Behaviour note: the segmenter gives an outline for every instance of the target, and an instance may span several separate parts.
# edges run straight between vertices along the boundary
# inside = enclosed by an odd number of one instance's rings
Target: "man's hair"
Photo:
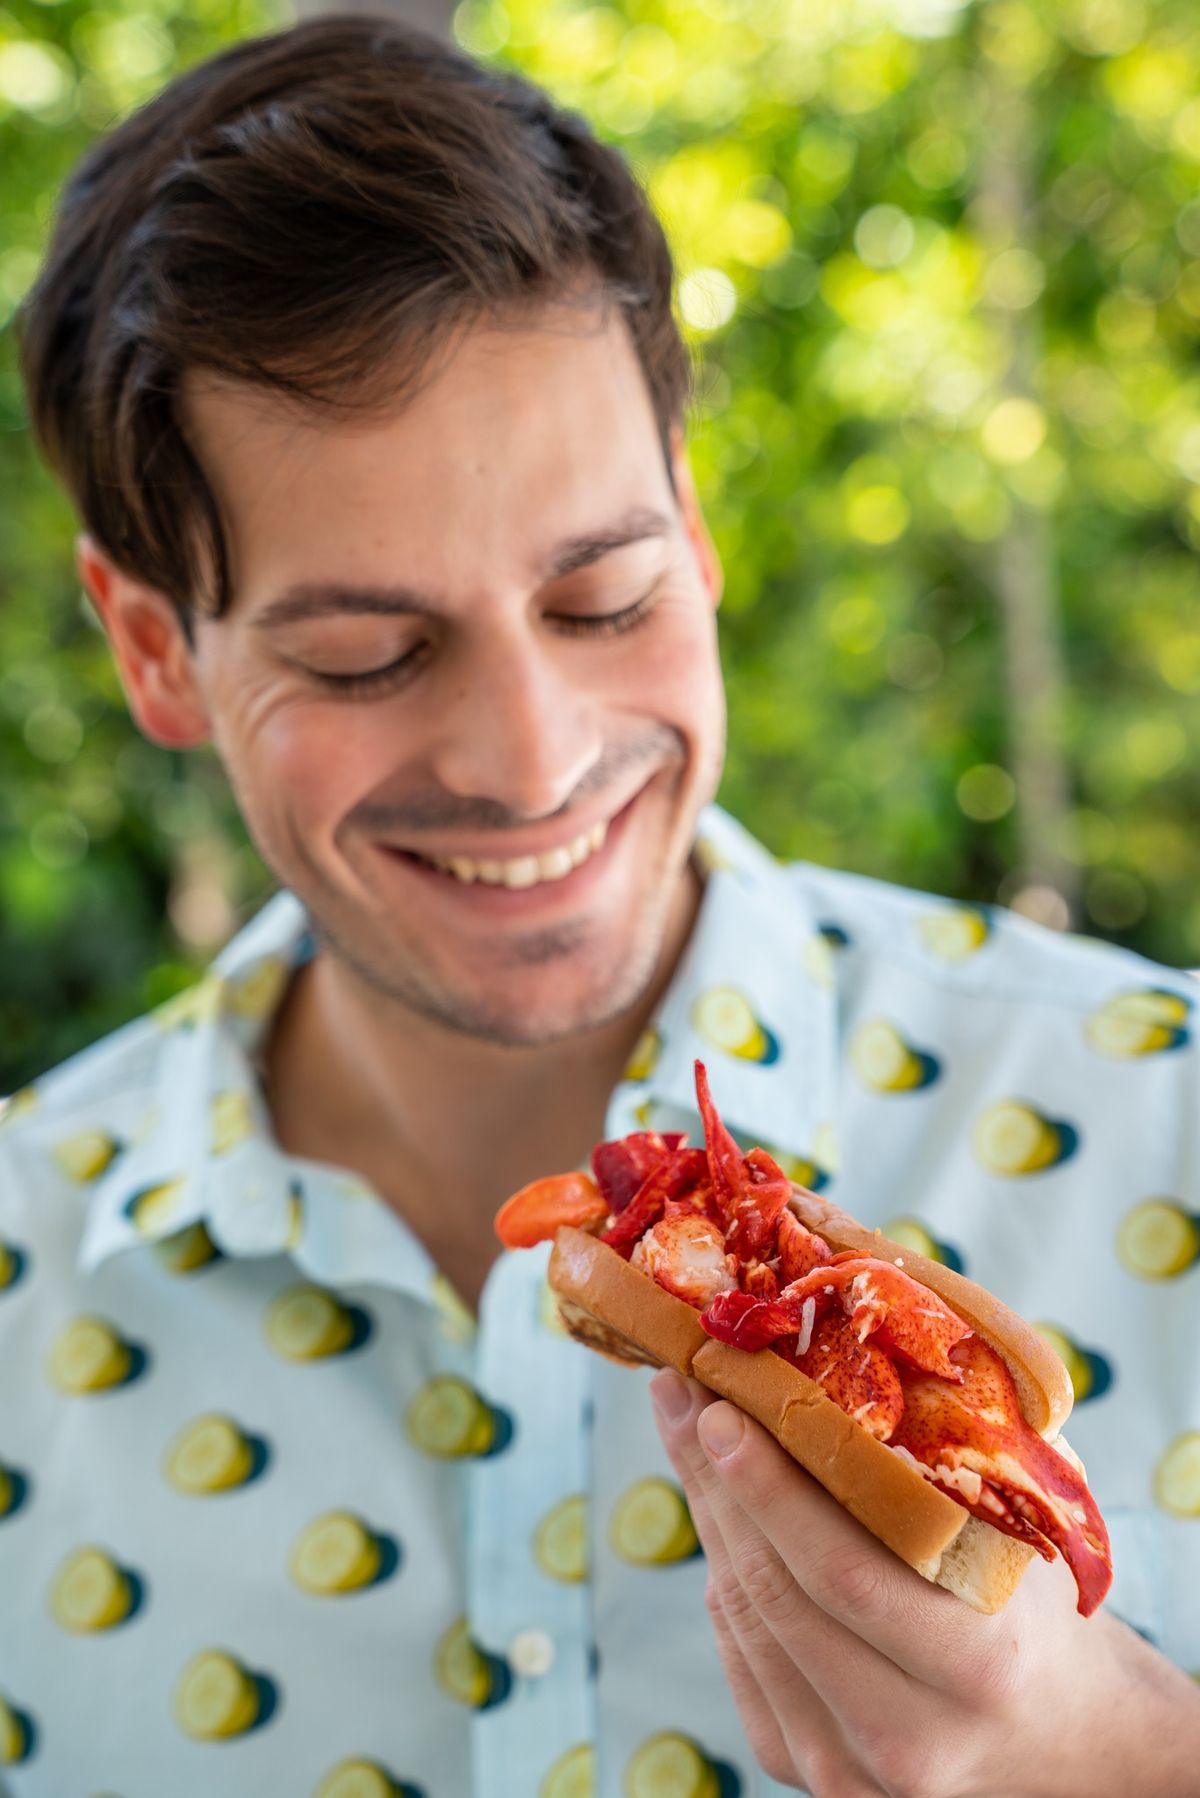
[[[597,141],[586,122],[524,79],[484,67],[453,47],[401,23],[365,15],[321,18],[238,45],[187,72],[91,148],[66,183],[46,260],[20,315],[22,366],[36,438],[89,530],[122,570],[171,597],[186,626],[199,599],[216,615],[232,602],[230,561],[217,503],[181,426],[178,391],[185,371],[206,370],[342,416],[404,403],[429,372],[435,353],[473,322],[520,320],[534,307],[562,299],[621,310],[644,373],[670,475],[670,434],[691,400],[691,365],[671,310],[672,262],[663,233],[637,180],[617,151]]]

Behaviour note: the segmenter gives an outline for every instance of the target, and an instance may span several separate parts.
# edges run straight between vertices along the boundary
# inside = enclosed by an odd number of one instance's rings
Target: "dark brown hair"
[[[92,147],[66,183],[46,260],[20,315],[22,365],[36,438],[93,535],[123,571],[169,595],[186,623],[200,598],[217,615],[232,601],[229,557],[216,502],[182,429],[176,401],[183,372],[202,368],[271,390],[307,407],[357,411],[400,402],[415,390],[438,348],[471,322],[582,292],[622,311],[645,375],[664,450],[691,397],[691,366],[671,311],[672,264],[663,233],[636,179],[617,151],[597,141],[585,121],[521,78],[485,67],[440,40],[391,20],[363,15],[321,18],[241,44],[190,70]]]

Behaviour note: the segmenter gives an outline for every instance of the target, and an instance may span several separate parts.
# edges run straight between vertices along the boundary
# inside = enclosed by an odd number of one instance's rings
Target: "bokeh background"
[[[1013,904],[1048,923],[1114,938],[1177,966],[1200,963],[1200,12],[1194,0],[473,0],[453,10],[426,6],[470,51],[538,78],[631,158],[661,212],[679,264],[679,312],[695,358],[699,398],[690,429],[699,488],[728,575],[722,627],[731,705],[731,748],[722,798],[781,855],[827,862],[969,899]],[[215,759],[161,752],[133,733],[106,648],[72,574],[73,517],[31,451],[15,363],[11,316],[34,273],[60,180],[89,140],[187,65],[233,39],[287,22],[290,10],[261,0],[7,0],[0,17],[0,1093],[186,984],[271,885],[237,822]]]

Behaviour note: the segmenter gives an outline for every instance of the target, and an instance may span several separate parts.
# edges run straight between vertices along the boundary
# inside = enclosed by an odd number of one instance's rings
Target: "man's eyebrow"
[[[292,585],[264,606],[254,619],[256,627],[263,628],[334,614],[434,614],[447,610],[442,598],[404,585],[353,585],[345,583],[301,581]],[[551,549],[538,570],[539,582],[560,578],[597,561],[609,553],[636,542],[671,534],[674,520],[653,508],[635,507],[610,524],[561,541]]]
[[[598,560],[608,553],[632,543],[669,535],[673,528],[673,521],[661,512],[649,508],[635,507],[611,525],[561,542],[550,552],[540,573],[543,580],[560,578]]]

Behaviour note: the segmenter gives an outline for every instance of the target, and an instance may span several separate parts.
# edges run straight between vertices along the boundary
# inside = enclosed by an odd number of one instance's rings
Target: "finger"
[[[881,1790],[851,1752],[838,1722],[768,1627],[731,1570],[728,1579],[710,1578],[705,1596],[723,1664],[756,1757],[767,1774],[785,1785],[799,1780],[811,1792],[838,1792],[844,1798],[878,1798]]]
[[[710,1390],[691,1380],[682,1383],[687,1407],[678,1420],[682,1425],[663,1435],[668,1455],[683,1485],[708,1567],[705,1597],[726,1675],[756,1760],[771,1777],[786,1785],[801,1777],[812,1784],[815,1766],[836,1765],[843,1779],[850,1763],[835,1720],[763,1619],[742,1586],[698,1475],[716,1484],[694,1436],[694,1420],[706,1406],[717,1401]],[[864,1783],[863,1792],[877,1793],[876,1785]],[[657,1404],[660,1381],[650,1386]],[[690,1454],[683,1446],[691,1430]]]
[[[953,1689],[959,1677],[973,1688],[981,1660],[992,1656],[1003,1630],[921,1576],[882,1545],[788,1455],[768,1432],[728,1404],[708,1408],[698,1423],[698,1440],[725,1493],[769,1542],[820,1613],[874,1649],[882,1662],[943,1692]],[[717,1440],[722,1423],[733,1425],[728,1446]],[[707,1487],[709,1501],[726,1529],[725,1514]],[[841,1715],[844,1702],[825,1693]]]
[[[751,1750],[760,1767],[774,1780],[786,1785],[805,1776],[803,1761],[797,1759],[793,1747],[786,1741],[775,1706],[748,1656],[719,1596],[717,1585],[710,1575],[705,1597],[723,1669],[738,1711]]]
[[[672,1420],[659,1413],[666,1451],[684,1483],[710,1566],[749,1662],[764,1683],[771,1679],[772,1696],[785,1683],[781,1668],[787,1668],[796,1693],[842,1722],[842,1703],[848,1704],[847,1720],[878,1714],[880,1706],[903,1707],[909,1700],[908,1678],[851,1631],[824,1613],[804,1591],[775,1545],[769,1542],[729,1491],[701,1447],[695,1426],[719,1412],[742,1415],[695,1382],[686,1382],[686,1407]],[[656,1404],[674,1390],[664,1375],[650,1384]],[[802,1483],[807,1476],[788,1458],[791,1474]],[[852,1764],[844,1753],[841,1766]]]

